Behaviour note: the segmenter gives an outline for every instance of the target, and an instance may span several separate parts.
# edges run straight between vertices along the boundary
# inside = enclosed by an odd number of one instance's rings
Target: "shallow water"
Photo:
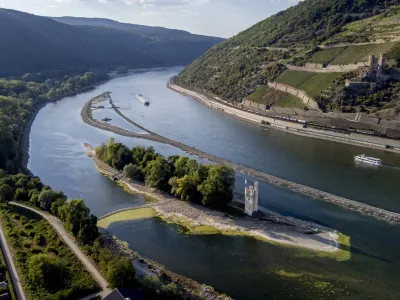
[[[111,136],[130,146],[138,145],[151,146],[164,155],[183,154],[181,150],[162,144],[119,136],[93,128],[83,123],[80,116],[81,107],[90,99],[106,91],[111,91],[113,98],[127,116],[153,131],[205,151],[250,167],[339,195],[399,212],[400,208],[398,180],[400,176],[400,170],[393,168],[370,168],[357,165],[353,162],[353,155],[363,153],[381,158],[384,162],[393,165],[400,165],[400,155],[296,136],[273,130],[265,130],[258,126],[235,119],[205,107],[193,100],[166,89],[167,79],[177,73],[179,67],[161,70],[142,72],[122,78],[115,79],[91,91],[50,104],[41,110],[32,126],[29,168],[53,188],[62,190],[71,198],[84,198],[93,213],[99,216],[116,209],[145,203],[142,197],[127,194],[117,185],[100,174],[85,153],[83,142],[96,146],[108,140]],[[256,299],[274,296],[279,299],[290,298],[346,298],[345,294],[349,291],[351,298],[365,299],[365,295],[370,295],[374,298],[398,299],[400,295],[400,253],[400,228],[285,189],[265,183],[260,183],[260,205],[280,213],[319,223],[337,229],[352,238],[352,260],[343,262],[307,255],[296,250],[270,245],[251,238],[220,236],[189,236],[182,233],[179,227],[165,223],[156,218],[145,220],[117,222],[109,227],[110,232],[129,243],[134,250],[159,262],[174,271],[211,285],[239,299]],[[305,278],[282,277],[271,272],[280,270],[295,273],[308,273]],[[129,129],[131,125],[107,109],[107,116],[116,121],[119,126]],[[236,187],[237,192],[243,192],[244,179],[252,179],[238,173]],[[150,100],[150,106],[146,107],[137,100],[135,95],[140,93]],[[331,291],[323,281],[332,282],[336,296]],[[311,274],[321,274],[322,278]]]

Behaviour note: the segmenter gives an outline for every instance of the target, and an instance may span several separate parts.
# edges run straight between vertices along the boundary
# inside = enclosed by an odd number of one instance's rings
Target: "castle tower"
[[[381,53],[380,56],[378,64],[383,68],[384,68],[387,62],[385,54]]]
[[[368,65],[371,69],[371,71],[375,71],[377,67],[378,62],[376,57],[373,55],[369,55],[368,64]]]
[[[376,82],[381,82],[383,78],[384,72],[384,68],[386,64],[386,58],[385,54],[381,53],[379,58],[377,70],[376,77]]]
[[[258,211],[258,183],[257,180],[254,184],[254,186],[250,186],[245,188],[245,213],[250,216],[253,216],[254,213]]]

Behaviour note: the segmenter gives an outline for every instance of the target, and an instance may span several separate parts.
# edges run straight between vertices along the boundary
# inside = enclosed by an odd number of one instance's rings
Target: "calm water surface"
[[[362,153],[382,158],[385,163],[400,166],[400,157],[394,154],[296,136],[273,130],[265,130],[255,125],[240,121],[205,107],[195,101],[166,89],[167,79],[179,72],[179,68],[141,72],[127,77],[115,79],[89,92],[48,105],[40,111],[32,127],[29,168],[47,184],[66,193],[71,198],[84,198],[94,215],[99,215],[120,208],[144,203],[143,197],[128,195],[112,182],[98,173],[92,162],[85,154],[83,143],[87,142],[95,146],[107,141],[113,134],[90,127],[81,121],[80,112],[85,102],[103,92],[111,91],[114,99],[126,115],[142,125],[158,133],[193,146],[204,151],[235,161],[253,168],[349,198],[395,211],[400,212],[399,186],[400,170],[388,167],[376,168],[363,167],[353,163],[353,156]],[[114,223],[109,231],[129,243],[133,249],[159,262],[174,271],[214,286],[238,299],[283,298],[345,298],[400,299],[400,228],[275,186],[260,183],[260,204],[279,213],[313,221],[337,229],[351,237],[352,247],[352,260],[342,262],[318,257],[292,249],[274,246],[249,238],[214,236],[189,236],[182,233],[179,227],[166,224],[157,219]],[[180,150],[169,146],[142,140],[115,136],[117,140],[131,146],[137,145],[152,146],[164,155],[183,154]],[[101,110],[94,115],[99,118],[110,117],[113,124],[135,131],[141,131],[119,117],[111,110]],[[305,276],[299,278],[278,276],[273,272],[281,270]],[[142,94],[151,101],[150,107],[145,107],[135,98],[135,94]],[[237,174],[237,191],[242,192],[245,176]]]

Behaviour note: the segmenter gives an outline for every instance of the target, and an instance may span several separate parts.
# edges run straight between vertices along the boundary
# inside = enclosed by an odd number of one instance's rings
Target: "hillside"
[[[138,33],[105,27],[93,28],[83,28],[79,26],[73,26],[55,21],[49,18],[37,16],[13,10],[0,9],[0,72],[0,76],[21,75],[27,73],[38,72],[48,70],[61,70],[76,66],[83,68],[114,68],[122,65],[131,68],[139,68],[185,64],[189,63],[202,54],[210,47],[222,39],[204,37],[200,39],[190,38],[192,34],[186,33],[187,38],[173,40],[168,36],[173,35],[167,28],[159,32],[159,40],[143,33]],[[159,56],[155,48],[161,49],[165,48],[165,55]]]
[[[338,65],[366,62],[369,56],[373,54],[379,57],[379,53],[386,53],[391,65],[395,65],[396,58],[400,63],[400,37],[398,33],[400,29],[400,17],[399,0],[391,0],[387,1],[377,0],[360,1],[352,0],[306,0],[265,20],[242,32],[230,39],[213,47],[209,51],[180,73],[176,83],[189,87],[200,88],[233,102],[241,102],[243,98],[247,97],[256,91],[259,86],[264,86],[267,82],[276,81],[288,67],[288,65],[303,66],[310,63],[314,63]],[[319,100],[319,96],[327,94],[314,84],[320,79],[323,87],[329,89],[341,82],[344,86],[345,75],[341,73],[327,77],[326,81],[322,75],[314,76],[314,80],[307,81],[313,86],[308,87],[306,82],[300,87],[306,91],[311,91],[309,95],[318,99],[324,109],[342,109],[334,105],[327,105],[326,99]],[[355,36],[360,36],[363,31],[363,38],[356,39]],[[342,72],[338,67],[334,72]],[[343,43],[340,45],[331,45],[335,43]]]

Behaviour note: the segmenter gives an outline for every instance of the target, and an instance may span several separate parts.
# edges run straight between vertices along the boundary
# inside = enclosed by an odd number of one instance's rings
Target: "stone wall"
[[[346,72],[350,72],[358,69],[358,68],[367,66],[367,62],[361,62],[356,64],[338,65],[328,65],[324,66],[323,64],[310,63],[306,63],[303,67],[298,66],[286,65],[286,67],[290,70],[302,71],[309,72],[319,73]]]
[[[268,82],[268,86],[271,88],[285,92],[297,97],[303,102],[303,104],[311,109],[315,110],[319,110],[318,104],[317,103],[314,99],[308,96],[307,95],[303,90],[296,89],[296,88],[279,83],[275,82]]]
[[[251,101],[247,99],[244,99],[243,104],[244,107],[247,108],[259,110],[264,111],[267,109],[266,104],[263,104]]]

